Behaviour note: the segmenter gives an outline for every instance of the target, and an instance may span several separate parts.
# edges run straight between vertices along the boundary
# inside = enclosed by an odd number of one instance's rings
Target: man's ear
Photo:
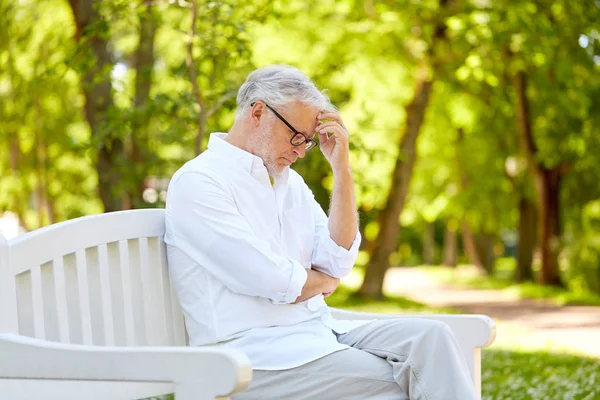
[[[250,115],[252,123],[255,127],[259,126],[261,121],[261,118],[264,118],[266,112],[266,108],[265,103],[261,101],[257,101],[251,105],[252,108],[250,112]]]

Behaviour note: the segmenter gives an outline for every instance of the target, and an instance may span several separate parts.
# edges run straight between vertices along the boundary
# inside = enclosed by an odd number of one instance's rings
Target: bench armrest
[[[476,393],[479,399],[481,398],[481,349],[490,345],[494,342],[496,335],[496,326],[494,322],[490,317],[483,315],[447,315],[443,314],[437,315],[428,314],[418,315],[364,313],[331,308],[330,309],[332,317],[338,320],[372,320],[402,318],[423,318],[435,320],[446,323],[452,330],[464,355],[472,377]]]
[[[423,318],[441,321],[449,325],[458,339],[467,341],[474,347],[482,348],[490,345],[494,342],[496,335],[496,326],[493,320],[489,317],[485,315],[464,315],[442,314],[416,314],[412,315],[400,314],[387,314],[367,313],[350,311],[333,308],[329,308],[333,318],[341,320],[371,320],[382,319],[405,318]]]
[[[14,334],[0,334],[0,379],[28,379],[129,382],[159,382],[172,383],[177,400],[213,399],[218,396],[225,396],[246,389],[251,380],[252,372],[250,361],[243,353],[232,350],[185,347],[111,347],[65,344],[36,339]]]

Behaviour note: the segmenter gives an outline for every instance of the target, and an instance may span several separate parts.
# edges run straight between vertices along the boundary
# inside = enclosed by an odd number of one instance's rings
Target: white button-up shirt
[[[169,186],[166,205],[166,241],[170,273],[182,308],[191,346],[210,345],[239,349],[249,357],[255,369],[276,370],[293,368],[347,347],[338,343],[332,330],[340,333],[348,330],[348,325],[332,319],[323,297],[319,295],[298,304],[292,304],[301,293],[312,265],[334,277],[344,277],[350,272],[356,258],[360,241],[358,232],[350,250],[339,246],[331,239],[328,227],[328,218],[299,174],[289,168],[272,183],[261,159],[225,141],[225,133],[215,133],[210,136],[208,150],[187,163],[174,174]]]

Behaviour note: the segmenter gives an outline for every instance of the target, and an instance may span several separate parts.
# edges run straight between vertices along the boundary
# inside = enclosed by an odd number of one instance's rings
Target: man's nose
[[[297,154],[299,158],[304,158],[304,157],[306,153],[306,145],[304,142],[302,145],[298,146],[294,146],[293,151]]]

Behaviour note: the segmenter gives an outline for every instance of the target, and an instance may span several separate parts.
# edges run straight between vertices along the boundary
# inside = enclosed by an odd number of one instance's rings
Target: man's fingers
[[[317,119],[320,120],[332,120],[338,123],[342,126],[344,126],[343,121],[341,117],[338,113],[329,111],[322,111],[318,114]]]
[[[319,131],[318,133],[319,137],[319,141],[321,142],[325,141],[329,139],[327,132],[321,132]]]
[[[345,136],[349,136],[348,135],[344,128],[341,126],[336,122],[329,122],[318,125],[316,129],[319,134],[324,133],[331,133],[335,134],[336,133],[341,134]]]
[[[327,121],[329,122],[324,122],[318,125],[316,128],[318,130],[322,129],[326,127],[338,127],[342,129],[343,129],[340,124],[335,121]]]

